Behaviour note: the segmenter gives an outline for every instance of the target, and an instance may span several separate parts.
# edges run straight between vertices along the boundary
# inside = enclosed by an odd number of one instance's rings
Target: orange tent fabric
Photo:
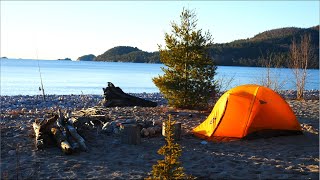
[[[299,132],[301,133],[301,128],[299,123],[292,110],[285,100],[278,94],[269,88],[257,85],[243,85],[234,88],[224,93],[216,103],[211,113],[206,120],[191,131],[197,136],[209,140],[213,140],[218,137],[243,138],[251,134],[258,132],[262,132],[266,130],[278,131]]]

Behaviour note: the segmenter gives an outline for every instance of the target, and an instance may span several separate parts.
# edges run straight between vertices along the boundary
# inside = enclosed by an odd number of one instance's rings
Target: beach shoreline
[[[162,135],[143,139],[140,145],[130,145],[122,144],[118,136],[105,134],[97,130],[90,132],[83,137],[90,148],[88,152],[79,152],[72,155],[64,155],[58,147],[52,147],[37,151],[34,144],[34,135],[32,124],[37,118],[42,118],[51,112],[55,112],[59,108],[75,111],[96,106],[102,99],[102,95],[48,95],[45,103],[40,96],[1,96],[1,179],[14,179],[18,176],[25,179],[142,179],[146,177],[154,164],[163,157],[156,152],[165,142]],[[170,109],[160,93],[129,93],[139,97],[157,102],[158,107],[123,107],[103,108],[111,120],[130,118],[148,120],[164,120],[168,118],[168,112],[173,112],[173,119],[182,122],[182,139],[178,142],[181,146],[183,151],[180,159],[187,174],[191,174],[201,179],[319,179],[319,91],[308,91],[308,95],[305,101],[298,101],[288,98],[286,100],[296,115],[303,131],[303,135],[297,136],[287,136],[253,140],[240,140],[228,142],[207,142],[192,135],[190,131],[204,120],[210,111],[206,112],[187,110]],[[287,91],[288,97],[292,97],[292,91]]]
[[[77,94],[64,95],[46,94],[46,102],[43,101],[43,95],[17,95],[7,96],[9,95],[0,96],[1,104],[2,109],[8,108],[11,109],[26,108],[26,109],[51,107],[58,106],[62,108],[73,109],[86,108],[96,106],[103,99],[103,95],[83,94],[75,95]],[[155,102],[159,105],[168,105],[166,100],[161,93],[128,93],[129,94],[141,98]],[[304,100],[319,100],[319,90],[308,90],[304,91]],[[283,90],[279,92],[280,96],[286,100],[294,100],[296,97],[296,90]],[[224,93],[218,93],[216,99],[217,99]]]

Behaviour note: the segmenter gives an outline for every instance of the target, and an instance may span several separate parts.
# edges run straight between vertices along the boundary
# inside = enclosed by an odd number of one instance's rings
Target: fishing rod
[[[38,64],[38,69],[40,77],[41,87],[39,87],[39,91],[42,91],[43,99],[43,101],[46,101],[44,89],[43,85],[42,76],[39,63],[38,54],[38,49],[36,49],[36,52]]]

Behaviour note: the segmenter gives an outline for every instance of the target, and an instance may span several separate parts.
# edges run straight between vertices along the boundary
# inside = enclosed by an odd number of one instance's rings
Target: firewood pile
[[[87,151],[88,149],[84,139],[76,130],[89,123],[93,123],[95,121],[101,122],[101,116],[96,117],[94,116],[89,118],[85,117],[81,117],[77,118],[71,116],[71,112],[70,111],[63,114],[60,108],[57,113],[53,114],[52,113],[52,117],[39,121],[38,119],[33,123],[33,127],[35,132],[35,138],[36,136],[35,144],[38,149],[42,149],[48,146],[53,144],[54,141],[61,150],[66,154],[70,154],[76,151]]]
[[[139,134],[139,137],[153,137],[161,135],[162,123],[160,120],[156,121],[142,120],[135,120],[134,118],[120,117],[117,119],[111,119],[108,115],[108,109],[99,107],[92,107],[94,108],[82,109],[82,110],[73,112],[67,111],[63,113],[60,109],[47,118],[41,121],[37,119],[33,124],[33,126],[35,133],[35,144],[38,149],[42,149],[55,144],[66,154],[70,154],[81,151],[89,151],[84,134],[91,134],[87,132],[90,131],[97,130],[101,133],[116,137],[114,138],[120,137],[126,141],[125,143],[134,144],[139,144],[140,140],[136,138],[129,140],[131,137],[125,138],[122,136],[133,136],[133,134],[127,134],[125,130],[133,125],[137,127],[134,133]]]

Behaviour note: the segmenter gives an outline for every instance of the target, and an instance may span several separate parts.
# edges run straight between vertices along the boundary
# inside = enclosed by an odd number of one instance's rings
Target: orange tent
[[[209,140],[213,140],[220,137],[241,138],[253,138],[263,136],[287,135],[292,134],[302,134],[300,125],[295,116],[292,110],[285,100],[281,98],[281,96],[269,88],[257,85],[243,85],[234,88],[224,93],[216,103],[211,113],[205,121],[195,128],[193,129],[193,133],[197,136]]]

